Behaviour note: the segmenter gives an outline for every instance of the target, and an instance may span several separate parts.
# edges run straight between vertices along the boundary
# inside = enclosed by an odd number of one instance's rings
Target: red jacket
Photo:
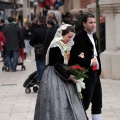
[[[6,43],[6,39],[3,33],[1,31],[0,33],[0,52],[1,50],[3,45]]]

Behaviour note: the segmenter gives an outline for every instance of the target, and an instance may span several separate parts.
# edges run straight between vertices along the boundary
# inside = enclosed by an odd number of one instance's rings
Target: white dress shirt
[[[94,58],[96,58],[97,60],[97,52],[94,40],[93,35],[94,34],[89,34],[87,33],[88,36],[90,40],[93,45],[93,50],[94,48],[93,52],[94,50]],[[99,69],[98,59],[97,61],[97,69]],[[91,61],[91,65],[92,67],[92,63]]]

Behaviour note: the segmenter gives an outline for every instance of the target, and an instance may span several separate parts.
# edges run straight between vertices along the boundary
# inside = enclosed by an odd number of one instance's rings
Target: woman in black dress
[[[64,25],[63,25],[59,28],[58,29],[55,36],[48,49],[46,56],[46,65],[47,65],[44,71],[42,76],[36,103],[34,118],[34,120],[87,120],[85,111],[84,110],[82,103],[77,94],[77,89],[76,91],[75,83],[78,81],[76,80],[75,80],[74,76],[69,73],[66,68],[67,66],[68,61],[68,57],[69,49],[67,49],[67,43],[71,40],[72,40],[75,34],[74,32],[74,28],[71,26],[67,24],[66,24]]]

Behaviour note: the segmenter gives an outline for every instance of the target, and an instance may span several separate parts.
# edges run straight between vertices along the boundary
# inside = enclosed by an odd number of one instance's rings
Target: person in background
[[[51,5],[50,7],[50,11],[49,9],[48,14],[52,12],[54,13],[59,26],[61,25],[62,15],[63,14],[59,11],[57,6]]]
[[[9,21],[6,19],[4,23],[6,27],[8,24],[9,26]]]
[[[62,14],[62,19],[66,18],[70,18],[71,20],[72,16],[70,11],[66,11],[66,12]]]
[[[5,20],[3,19],[1,19],[0,24],[0,31],[2,32],[5,26]]]
[[[6,51],[6,56],[7,70],[5,71],[11,71],[15,72],[16,70],[17,65],[18,61],[18,57],[19,43],[22,42],[23,42],[24,45],[23,38],[22,30],[14,23],[14,18],[12,17],[8,17],[9,24],[8,25],[4,27],[3,32],[4,35],[6,39],[6,47],[5,45]],[[11,57],[12,55],[13,59],[12,61]]]
[[[26,24],[25,25],[22,30],[23,34],[23,37],[25,44],[26,55],[31,55],[31,47],[29,43],[30,42],[31,34],[30,27],[30,23],[28,21],[24,23]]]
[[[47,23],[47,27],[50,28],[58,30],[56,29],[58,29],[58,25],[55,24],[53,20],[48,20]]]
[[[100,16],[100,53],[104,51],[106,48],[106,43],[105,36],[106,38],[105,33],[106,35],[105,30],[105,16]]]
[[[37,21],[38,21],[36,17],[31,24],[30,26],[31,36],[33,33],[38,27]]]
[[[0,33],[0,57],[2,57],[2,62],[4,59],[4,55],[3,51],[4,53],[3,48],[4,50],[3,46],[5,45],[6,41],[6,39],[3,33],[1,31]]]
[[[39,44],[39,43],[43,44],[44,43],[45,51],[43,55],[39,56],[36,54],[35,53],[36,66],[38,74],[38,79],[37,83],[39,84],[41,79],[42,74],[45,67],[45,55],[48,47],[53,38],[56,31],[53,29],[47,27],[46,22],[46,17],[44,16],[39,16],[38,21],[39,28],[38,28],[34,31],[32,36],[30,40],[30,45],[34,47],[34,46]],[[43,42],[45,41],[45,43]]]
[[[90,103],[92,104],[91,110],[92,116],[92,120],[102,120],[102,91],[100,78],[101,70],[101,65],[99,53],[98,42],[98,38],[95,36],[94,31],[96,26],[96,22],[95,17],[93,14],[89,13],[83,15],[82,23],[81,27],[83,24],[83,30],[81,30],[81,32],[75,36],[74,40],[74,44],[70,52],[69,66],[70,65],[79,64],[79,65],[88,69],[88,74],[87,72],[88,78],[85,78],[84,80],[86,88],[82,90],[83,99],[83,103],[86,111],[89,107]],[[82,53],[84,57],[82,59],[80,56],[81,52]]]
[[[4,40],[1,44],[0,42],[1,46],[0,48],[2,49],[0,49],[2,60],[0,61],[4,61],[5,55],[5,45]],[[2,33],[4,28],[6,25],[5,24],[5,20],[3,19],[1,19],[0,24],[0,28],[1,36],[1,40],[5,38],[4,37],[3,33]],[[6,39],[5,40],[6,42]]]
[[[80,19],[78,18],[84,15],[82,10],[79,10],[78,12],[77,19]]]
[[[17,24],[19,28],[22,28],[22,25],[20,20],[19,19],[16,21],[16,25]]]
[[[49,12],[47,19],[49,20],[53,20],[54,22],[54,24],[58,25],[58,21],[57,20],[54,12]]]
[[[65,24],[58,28],[58,30],[56,33],[56,35],[52,41],[47,51],[46,58],[46,67],[43,73],[41,81],[39,88],[38,96],[37,97],[35,111],[34,116],[34,120],[87,120],[85,111],[84,110],[82,103],[77,94],[75,84],[77,81],[74,76],[67,71],[63,66],[65,66],[67,67],[68,60],[66,50],[65,52],[66,45],[69,41],[73,39],[75,33],[74,29],[71,25]]]
[[[47,23],[47,27],[52,28],[56,25],[55,24],[53,20],[48,20]]]
[[[76,35],[77,34],[79,34],[83,29],[82,21],[83,15],[84,15],[82,10],[81,9],[78,13],[77,20],[75,26]]]

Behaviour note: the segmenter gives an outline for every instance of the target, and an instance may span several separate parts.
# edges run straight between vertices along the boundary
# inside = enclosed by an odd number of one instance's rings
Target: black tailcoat
[[[70,54],[69,65],[79,64],[80,65],[83,67],[89,68],[89,71],[93,70],[92,69],[91,65],[90,67],[91,61],[91,60],[94,56],[94,52],[93,45],[88,36],[86,31],[85,31],[81,32],[82,33],[76,35],[74,39],[74,44],[71,50]],[[101,64],[99,56],[98,40],[96,36],[94,34],[93,36],[97,52],[97,56],[98,54],[97,59],[99,64],[99,68],[98,73],[100,76],[101,70]],[[84,53],[84,58],[81,58],[77,56],[82,52]]]

